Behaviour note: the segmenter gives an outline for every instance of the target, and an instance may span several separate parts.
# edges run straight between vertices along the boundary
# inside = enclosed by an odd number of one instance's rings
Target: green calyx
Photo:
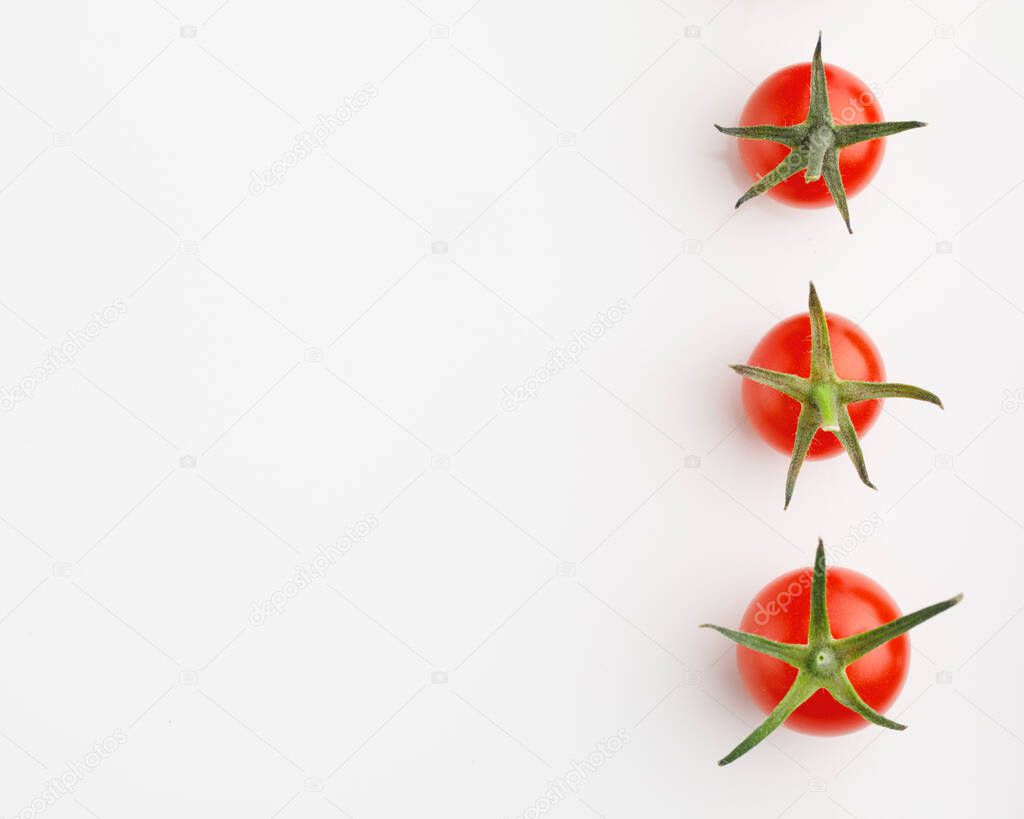
[[[801,705],[819,690],[824,689],[838,702],[874,724],[895,730],[904,730],[906,726],[888,719],[865,703],[852,684],[846,672],[847,667],[865,655],[961,601],[962,594],[919,610],[871,630],[837,640],[832,637],[828,619],[826,595],[826,562],[823,542],[819,539],[811,585],[811,610],[806,644],[788,644],[711,624],[703,624],[701,628],[712,628],[738,644],[784,662],[799,670],[790,689],[764,721],[727,755],[718,762],[721,767],[734,761],[757,745],[776,729]]]
[[[874,489],[869,477],[857,434],[847,408],[850,403],[894,397],[909,398],[929,402],[942,408],[942,402],[935,394],[917,387],[901,383],[852,381],[839,378],[834,368],[826,318],[815,288],[811,282],[809,298],[809,316],[811,327],[811,365],[809,378],[748,365],[729,365],[741,376],[779,391],[801,404],[790,465],[787,477],[784,508],[788,508],[798,475],[815,434],[820,429],[832,432],[839,440],[848,454],[864,484]]]
[[[737,208],[750,199],[764,193],[800,171],[805,170],[805,181],[811,183],[822,177],[849,231],[852,234],[846,195],[839,166],[839,152],[844,148],[861,142],[882,138],[927,125],[918,121],[883,122],[837,125],[832,117],[823,62],[821,56],[821,36],[820,32],[812,60],[810,101],[807,117],[803,123],[793,126],[759,125],[744,127],[725,127],[714,125],[720,132],[743,139],[764,140],[778,143],[790,147],[790,153],[773,169],[754,184],[736,203]]]

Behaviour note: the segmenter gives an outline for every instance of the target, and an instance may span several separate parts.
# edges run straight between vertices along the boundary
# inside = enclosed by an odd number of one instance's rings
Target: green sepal
[[[909,130],[925,127],[927,123],[916,121],[896,121],[892,122],[863,123],[840,126],[836,128],[835,144],[838,149],[862,142],[887,137]]]
[[[731,751],[716,763],[721,767],[729,764],[745,754],[765,739],[788,718],[791,714],[820,688],[803,673],[799,673],[793,685],[775,708],[762,723]]]
[[[858,476],[865,485],[872,489],[877,489],[869,478],[863,454],[857,434],[848,411],[844,405],[841,415],[839,429],[835,434],[842,444],[857,472]]]
[[[889,719],[873,709],[861,698],[844,670],[839,677],[827,689],[836,701],[858,714],[868,721],[885,728],[902,731],[908,726]]]
[[[736,202],[735,207],[739,208],[743,203],[763,193],[807,167],[808,151],[802,147],[798,147],[791,150],[789,154],[773,169],[754,184]]]
[[[826,154],[823,170],[825,184],[828,189],[849,233],[852,234],[847,198],[840,171],[837,148],[833,148]]]
[[[801,403],[806,402],[808,395],[808,380],[792,374],[775,371],[749,365],[729,365],[733,370],[742,376],[761,384],[769,386]]]
[[[714,125],[721,133],[743,139],[770,141],[789,146],[794,147],[802,143],[806,135],[806,127],[802,125],[798,126],[787,126],[765,125],[742,127],[726,127]]]
[[[899,383],[877,382],[843,381],[841,386],[842,398],[843,402],[848,404],[862,401],[889,398],[909,398],[929,402],[942,408],[942,402],[934,393],[915,386]]]
[[[811,127],[826,125],[830,126],[834,124],[828,97],[827,82],[822,55],[822,34],[820,30],[812,57],[811,66],[811,81],[810,98],[807,124]]]
[[[782,643],[752,634],[738,631],[712,624],[701,624],[700,628],[710,628],[720,633],[738,644],[780,660],[800,669],[803,661],[803,655],[799,648],[791,645]]]
[[[809,618],[809,625],[808,644],[814,644],[830,640],[832,637],[829,623],[827,607],[827,570],[825,549],[823,539],[819,537],[812,574],[811,599]]]
[[[847,662],[851,663],[878,647],[903,634],[920,624],[961,602],[963,595],[957,596],[906,615],[870,631],[838,640],[836,646]]]
[[[798,420],[793,449],[786,480],[784,509],[788,509],[795,487],[796,481],[812,441],[820,425],[820,415],[813,405],[808,403],[803,406]]]
[[[810,377],[812,381],[819,381],[828,378],[834,371],[827,319],[813,281],[809,283],[808,311],[811,333],[811,354]]]

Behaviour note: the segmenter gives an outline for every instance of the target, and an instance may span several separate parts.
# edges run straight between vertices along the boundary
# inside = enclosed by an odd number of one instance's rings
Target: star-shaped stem
[[[742,376],[781,392],[802,405],[796,428],[794,444],[786,484],[784,508],[788,508],[798,475],[813,438],[819,429],[834,433],[850,457],[862,482],[872,488],[857,434],[847,408],[848,404],[869,400],[896,397],[916,399],[942,406],[941,400],[929,391],[902,383],[849,381],[839,378],[834,369],[826,318],[813,283],[810,283],[809,316],[811,328],[811,364],[809,378],[748,365],[729,365]]]
[[[821,54],[821,36],[820,32],[811,65],[811,85],[809,109],[805,122],[794,126],[760,125],[745,127],[730,127],[714,126],[722,133],[744,139],[772,141],[790,147],[790,153],[772,170],[755,183],[736,203],[737,208],[750,199],[767,191],[804,169],[805,182],[809,183],[823,179],[848,229],[852,233],[845,191],[839,167],[839,153],[841,149],[861,142],[882,138],[926,125],[918,121],[885,122],[838,125],[834,122],[829,103],[825,72]]]
[[[886,718],[863,701],[846,674],[848,666],[871,651],[960,602],[962,595],[919,610],[871,630],[837,640],[833,638],[829,627],[826,594],[826,562],[823,542],[819,539],[811,583],[811,610],[806,644],[790,644],[778,642],[756,635],[705,623],[701,628],[712,628],[738,644],[786,663],[799,671],[790,689],[764,721],[727,755],[718,762],[719,766],[728,764],[746,753],[762,741],[818,690],[825,689],[835,700],[874,724],[895,730],[904,730],[906,726]]]

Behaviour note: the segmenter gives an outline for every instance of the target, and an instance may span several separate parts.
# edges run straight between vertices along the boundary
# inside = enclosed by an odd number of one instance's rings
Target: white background
[[[559,819],[701,816],[1010,816],[1023,760],[1020,461],[1024,451],[1024,280],[1019,273],[1024,110],[1020,7],[1009,0],[836,3],[670,0],[422,0],[264,2],[204,0],[4,3],[0,17],[0,386],[12,388],[97,311],[122,298],[127,312],[0,419],[0,549],[0,816],[14,816],[71,762],[120,729],[128,740],[45,814],[68,819],[160,817],[517,817],[606,738],[623,729],[631,741],[549,813]],[[876,578],[909,610],[964,591],[964,604],[914,632],[911,678],[891,713],[911,728],[820,739],[783,731],[729,769],[713,765],[761,718],[741,687],[729,644],[697,623],[736,624],[753,592],[778,573],[809,563],[819,533],[833,547],[874,514],[883,522],[844,561]],[[861,486],[846,458],[805,465],[790,512],[781,511],[786,463],[743,422],[739,379],[728,370],[778,318],[803,310],[812,277],[828,309],[860,321],[883,351],[889,376],[936,390],[947,408],[892,400],[863,445],[878,493]],[[710,126],[734,123],[754,83],[782,65],[808,60],[821,27],[826,57],[875,86],[888,117],[932,123],[892,139],[876,183],[851,202],[853,237],[833,210],[797,211],[765,199],[731,209],[747,183],[733,143]],[[369,514],[380,524],[328,573],[259,628],[249,622],[250,605],[282,589],[297,567]],[[262,196],[249,194],[250,179],[368,82],[380,95]],[[504,412],[501,397],[621,298],[631,312],[520,408]]]

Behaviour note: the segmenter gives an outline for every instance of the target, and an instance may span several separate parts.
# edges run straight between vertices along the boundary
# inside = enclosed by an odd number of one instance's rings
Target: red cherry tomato
[[[755,596],[743,616],[741,630],[781,642],[807,644],[812,570],[808,568],[787,573],[772,581]],[[866,576],[846,568],[828,568],[827,573],[827,606],[832,636],[838,639],[875,628],[902,616],[897,604],[883,588]],[[910,645],[907,635],[902,635],[868,653],[847,667],[848,676],[863,700],[878,712],[886,712],[901,691],[909,670]],[[737,660],[742,679],[750,695],[765,713],[770,712],[788,691],[798,671],[782,661],[737,645]],[[870,724],[862,717],[835,701],[826,690],[818,690],[785,721],[786,726],[805,733],[831,735],[851,732]]]
[[[768,443],[788,456],[792,450],[801,407],[798,402],[769,387],[744,379],[742,389],[744,408],[753,426]],[[751,365],[805,377],[809,377],[811,354],[810,318],[806,312],[786,319],[771,328],[754,349],[747,363]],[[826,313],[835,371],[840,378],[861,381],[884,381],[885,373],[879,351],[860,327],[844,317]],[[858,435],[868,430],[880,414],[883,403],[881,399],[849,404],[848,410]],[[828,458],[844,450],[833,433],[819,429],[813,439],[807,455],[808,459]]]
[[[755,89],[743,110],[739,123],[742,127],[765,124],[785,126],[801,124],[805,119],[809,110],[811,63],[801,63],[781,69],[770,76]],[[836,66],[824,64],[831,112],[837,125],[881,122],[883,115],[875,95],[868,86],[854,75]],[[871,181],[880,166],[884,152],[884,139],[875,139],[841,149],[839,157],[840,171],[848,198],[857,193]],[[833,201],[823,178],[811,183],[804,182],[804,173],[800,172],[770,190],[768,195],[788,204],[800,207],[832,206]],[[782,161],[790,150],[786,146],[766,141],[741,139],[739,143],[740,155],[753,181],[760,179]]]

